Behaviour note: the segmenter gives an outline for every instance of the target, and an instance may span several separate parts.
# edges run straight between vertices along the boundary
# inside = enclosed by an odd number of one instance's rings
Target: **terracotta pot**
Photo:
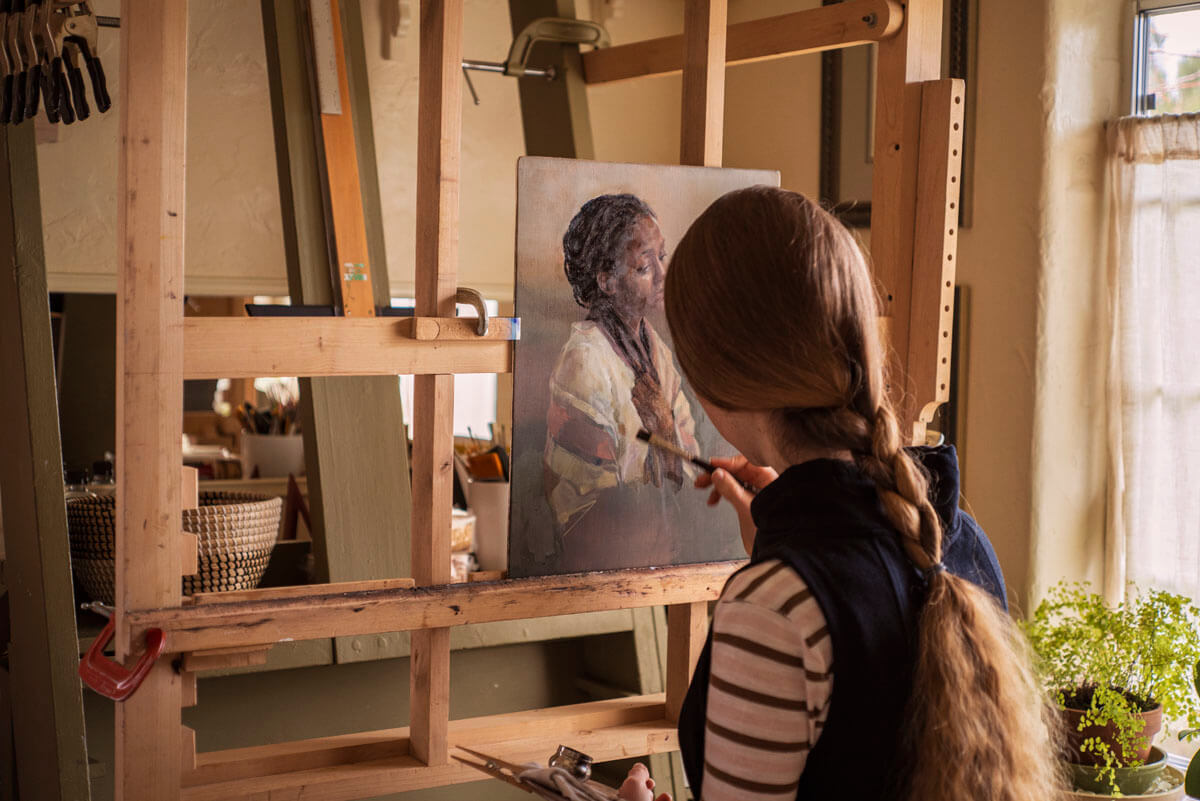
[[[1097,765],[1101,763],[1099,758],[1094,754],[1081,752],[1080,747],[1084,740],[1096,736],[1116,753],[1116,739],[1116,724],[1110,723],[1103,727],[1089,726],[1080,731],[1079,727],[1084,711],[1059,707],[1063,717],[1068,747],[1067,760],[1079,764]],[[1144,720],[1144,727],[1142,731],[1146,738],[1144,747],[1133,752],[1121,755],[1123,762],[1127,764],[1134,758],[1142,762],[1148,758],[1153,740],[1162,727],[1162,709],[1159,704],[1151,709],[1136,716]]]

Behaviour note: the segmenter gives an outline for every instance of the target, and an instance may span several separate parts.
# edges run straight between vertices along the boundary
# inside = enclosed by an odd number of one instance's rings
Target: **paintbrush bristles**
[[[677,455],[684,459],[689,460],[695,459],[696,457],[675,444],[668,441],[643,429],[637,433],[637,438],[655,447],[668,451]]]

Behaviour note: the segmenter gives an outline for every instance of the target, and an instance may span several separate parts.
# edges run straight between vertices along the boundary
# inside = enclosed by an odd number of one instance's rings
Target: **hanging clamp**
[[[558,75],[555,66],[539,67],[529,67],[529,61],[533,47],[539,40],[569,44],[588,45],[598,48],[610,46],[610,38],[606,29],[595,21],[563,18],[544,17],[533,20],[514,38],[505,62],[495,62],[466,59],[462,60],[462,68],[475,104],[479,105],[479,100],[468,74],[468,70],[491,72],[513,77],[540,77],[553,81]]]
[[[161,629],[154,628],[147,631],[145,642],[146,649],[133,668],[129,669],[105,656],[104,650],[114,636],[115,620],[113,615],[101,633],[92,644],[80,664],[78,672],[84,683],[99,694],[115,701],[124,701],[139,687],[165,649],[166,635]],[[102,615],[103,609],[97,609]]]

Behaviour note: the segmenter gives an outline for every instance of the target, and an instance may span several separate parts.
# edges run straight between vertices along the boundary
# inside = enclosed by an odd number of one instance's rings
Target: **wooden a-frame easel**
[[[443,323],[438,339],[415,339],[416,326],[385,318],[182,318],[187,0],[123,0],[121,38],[120,254],[118,344],[116,644],[118,660],[132,662],[150,628],[166,632],[168,654],[156,662],[140,688],[116,708],[116,797],[125,801],[264,799],[353,799],[478,779],[477,773],[448,759],[451,745],[467,745],[517,761],[545,759],[561,741],[602,760],[675,750],[675,717],[706,630],[706,608],[736,565],[721,563],[449,586],[453,373],[511,371],[512,342],[471,335],[463,324]],[[411,568],[416,587],[388,581],[253,591],[183,606],[179,578],[195,561],[195,540],[180,532],[180,415],[183,378],[416,374]],[[891,389],[916,440],[947,393],[963,98],[962,81],[940,79],[942,0],[858,0],[727,27],[726,0],[687,0],[683,35],[599,50],[583,57],[587,81],[594,83],[683,70],[681,163],[716,166],[721,162],[725,64],[879,42],[872,242],[894,375],[906,378]],[[193,733],[181,726],[180,707],[195,704],[196,666],[284,640],[396,631],[412,631],[410,727],[196,755]],[[653,605],[669,606],[667,693],[449,722],[449,626]],[[416,280],[419,317],[452,318],[456,286],[463,0],[424,0],[421,4]]]

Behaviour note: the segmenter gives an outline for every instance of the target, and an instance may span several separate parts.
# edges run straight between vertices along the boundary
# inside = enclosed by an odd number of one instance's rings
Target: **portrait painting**
[[[727,504],[707,505],[708,492],[693,488],[700,469],[680,453],[709,458],[735,453],[709,422],[677,365],[663,308],[663,291],[673,248],[693,220],[714,200],[730,190],[761,184],[778,186],[779,174],[774,171],[604,163],[530,156],[519,160],[515,310],[523,325],[515,356],[509,559],[509,575],[516,577],[744,558],[735,516]],[[638,434],[664,441],[670,448],[650,447]]]

